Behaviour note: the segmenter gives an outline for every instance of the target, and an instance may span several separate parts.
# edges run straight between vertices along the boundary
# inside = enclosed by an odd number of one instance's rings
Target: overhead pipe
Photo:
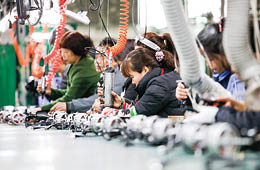
[[[180,63],[180,73],[183,80],[185,84],[189,86],[194,90],[198,92],[202,97],[209,97],[213,99],[224,97],[229,97],[232,95],[218,83],[208,77],[205,73],[200,70],[199,53],[195,40],[190,30],[185,16],[183,11],[183,7],[180,0],[161,0],[164,10],[169,31],[173,40],[179,57]]]
[[[238,72],[240,79],[246,82],[247,88],[245,95],[245,101],[248,107],[253,110],[260,110],[260,102],[259,104],[260,98],[260,65],[254,57],[252,49],[250,46],[249,39],[249,0],[228,0],[228,4],[227,17],[224,30],[224,36],[223,40],[224,44],[224,48],[227,58],[231,64],[234,69]]]

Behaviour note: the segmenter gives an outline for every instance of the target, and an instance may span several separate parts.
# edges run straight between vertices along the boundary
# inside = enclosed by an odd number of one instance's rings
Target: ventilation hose
[[[249,1],[241,0],[228,0],[228,4],[227,17],[224,30],[224,39],[223,37],[224,48],[226,55],[233,68],[237,71],[241,79],[247,83],[247,89],[245,95],[245,101],[250,109],[255,110],[260,110],[260,103],[259,105],[260,97],[260,67],[256,59],[254,58],[252,50],[249,44]]]
[[[196,91],[203,97],[210,97],[214,99],[222,97],[229,97],[232,95],[218,83],[213,80],[207,76],[204,72],[201,72],[200,68],[199,57],[199,53],[197,48],[196,43],[189,28],[184,14],[182,5],[180,0],[161,0],[164,9],[166,20],[170,33],[175,45],[180,61],[180,68],[181,76],[185,83],[186,84]]]

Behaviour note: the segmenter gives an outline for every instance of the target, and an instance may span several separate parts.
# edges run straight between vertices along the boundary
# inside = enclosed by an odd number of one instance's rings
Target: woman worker
[[[35,113],[38,111],[49,111],[52,106],[59,102],[67,102],[77,98],[88,97],[95,93],[96,85],[99,79],[99,73],[96,72],[93,58],[88,55],[88,51],[86,47],[92,47],[94,42],[88,37],[84,36],[78,32],[72,31],[67,31],[62,37],[60,43],[61,53],[63,60],[67,63],[71,65],[67,74],[68,80],[67,88],[64,90],[49,88],[51,87],[47,85],[46,89],[45,94],[47,98],[54,101],[47,105],[42,106],[34,109],[30,112]],[[41,92],[42,89],[38,86],[37,92]]]

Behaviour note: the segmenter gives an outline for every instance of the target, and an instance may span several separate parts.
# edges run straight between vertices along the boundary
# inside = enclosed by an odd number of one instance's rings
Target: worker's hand
[[[98,86],[97,91],[98,96],[103,96],[103,87],[99,87]]]
[[[67,111],[66,102],[59,102],[57,103],[53,106],[51,108],[49,112],[49,114],[50,114],[56,111],[65,111],[66,112]]]
[[[247,106],[242,102],[236,100],[232,98],[220,98],[215,100],[217,101],[215,102],[225,102],[225,105],[223,106],[230,107],[231,107],[239,111],[245,111],[247,110]]]
[[[121,105],[121,101],[122,103],[121,97],[114,92],[112,90],[112,94],[111,92],[113,99],[113,107],[115,108],[119,108]],[[104,98],[102,97],[97,98],[101,101],[104,101]],[[101,104],[102,107],[104,107],[104,104]]]
[[[46,95],[50,95],[51,93],[51,88],[49,84],[47,83],[46,82],[45,89],[45,93]],[[36,89],[38,93],[41,93],[42,91],[42,84],[40,83],[38,83],[37,89]]]
[[[182,100],[187,99],[188,94],[188,90],[190,89],[185,88],[184,84],[182,83],[178,83],[176,90],[176,97],[178,100]]]
[[[121,105],[121,101],[122,103],[121,97],[114,92],[112,90],[112,94],[114,101],[113,99],[113,104],[114,108],[119,108]]]
[[[98,99],[97,98],[92,106],[92,111],[95,113],[100,113],[101,111],[101,110],[100,106],[101,108],[100,104],[100,100]]]
[[[32,114],[36,114],[37,112],[43,110],[39,107],[37,108],[35,108],[28,110],[28,113]]]

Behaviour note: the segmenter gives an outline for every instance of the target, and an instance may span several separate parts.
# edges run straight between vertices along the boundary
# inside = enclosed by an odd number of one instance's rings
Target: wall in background
[[[16,81],[16,57],[14,49],[12,45],[0,45],[0,108],[1,106],[10,105],[15,105],[15,99]]]

